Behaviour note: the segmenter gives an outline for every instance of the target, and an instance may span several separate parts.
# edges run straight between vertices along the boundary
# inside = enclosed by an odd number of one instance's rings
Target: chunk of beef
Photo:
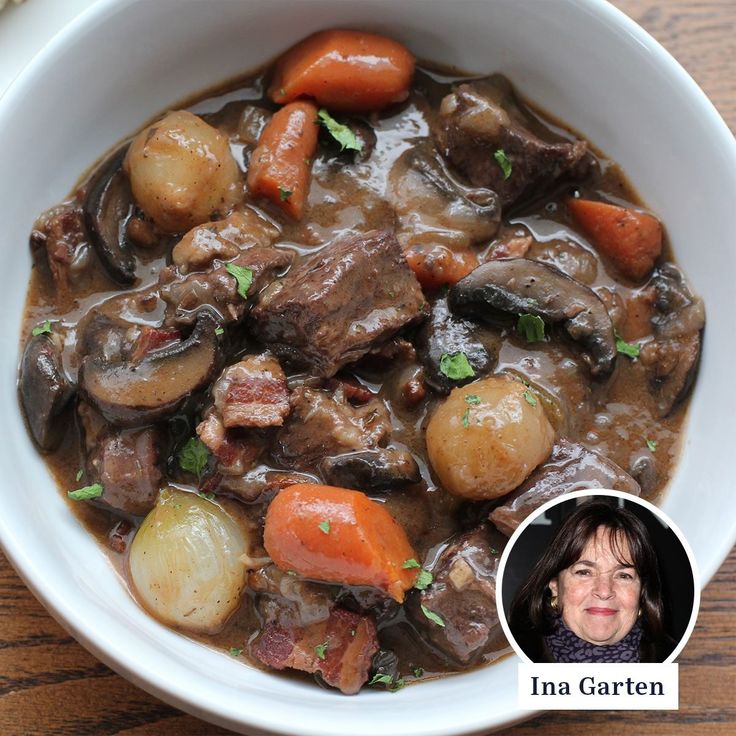
[[[269,355],[249,356],[236,364],[225,369],[213,386],[212,393],[214,404],[226,429],[237,427],[258,427],[281,426],[290,409],[286,377],[277,360]]]
[[[327,586],[307,581],[294,574],[283,571],[273,564],[268,564],[256,570],[250,571],[247,576],[248,587],[257,594],[257,611],[264,624],[274,624],[287,629],[299,628],[309,626],[327,621],[335,605],[334,599],[330,594]]]
[[[580,176],[588,169],[587,144],[583,141],[570,142],[552,141],[552,136],[518,101],[508,80],[498,74],[487,79],[461,85],[442,100],[435,135],[439,151],[473,186],[489,188],[498,194],[504,207],[511,206],[526,197],[546,189],[562,176]],[[500,150],[508,163],[507,167],[495,157]]]
[[[640,358],[649,371],[652,390],[660,417],[666,417],[680,404],[690,390],[697,372],[702,344],[702,335],[705,324],[705,309],[702,299],[692,294],[681,272],[673,264],[667,264],[657,271],[652,280],[655,293],[654,307],[655,313],[651,321],[654,328],[654,340],[643,346]]]
[[[114,509],[133,515],[144,515],[153,508],[163,478],[159,465],[159,449],[161,438],[155,428],[149,427],[141,429],[111,431],[98,440],[97,446],[88,459],[89,475],[100,483],[104,490],[101,500]]]
[[[497,355],[476,337],[473,323],[450,312],[446,296],[440,296],[433,302],[431,315],[418,332],[415,341],[418,355],[424,368],[426,383],[443,395],[448,395],[453,387],[465,384],[482,377],[491,371],[496,363]],[[460,352],[464,353],[475,374],[463,380],[451,380],[441,370],[442,355],[451,355]]]
[[[58,336],[42,334],[31,337],[26,346],[21,363],[19,385],[21,404],[33,439],[42,450],[51,450],[57,447],[63,436],[63,428],[59,422],[59,416],[75,391],[65,376],[62,366],[61,349]]]
[[[162,269],[159,278],[161,286],[160,294],[167,306],[165,324],[170,325],[191,324],[196,321],[196,316],[203,308],[214,310],[225,323],[240,321],[252,303],[252,297],[275,278],[277,273],[288,267],[293,259],[293,253],[275,248],[254,247],[244,251],[234,259],[226,264],[216,261],[216,265],[207,271],[191,273],[182,278],[173,268]],[[252,271],[253,278],[246,300],[238,292],[238,285],[234,276],[227,270],[227,266],[235,266]]]
[[[309,471],[316,468],[324,458],[378,447],[385,443],[389,436],[391,428],[390,416],[384,404],[376,399],[356,407],[347,402],[342,391],[329,392],[300,385],[293,391],[290,398],[291,412],[275,439],[272,452],[277,461],[286,467]]]
[[[233,213],[225,219],[200,225],[187,232],[172,250],[172,262],[182,274],[206,269],[216,259],[227,261],[234,258],[243,250],[255,247],[265,248],[273,244],[279,234],[278,228],[260,216],[252,208],[247,208],[243,211]]]
[[[404,250],[417,246],[444,246],[454,251],[466,249],[478,243],[488,242],[495,234],[499,226],[501,210],[497,195],[488,189],[481,190],[464,187],[450,176],[438,158],[433,146],[426,144],[412,147],[397,160],[390,173],[388,193],[398,217],[397,237]]]
[[[582,445],[560,437],[556,442],[549,459],[535,470],[526,481],[507,497],[502,505],[492,511],[489,518],[504,535],[511,536],[518,526],[532,513],[548,501],[569,492],[591,488],[604,488],[624,491],[638,496],[641,492],[638,483],[615,463]]]
[[[259,303],[251,313],[252,327],[258,337],[278,355],[298,364],[310,366],[319,376],[331,377],[343,366],[358,359],[402,328],[422,319],[425,304],[419,284],[407,265],[395,236],[391,232],[373,231],[369,233],[339,240],[329,245],[263,293]]]
[[[265,664],[276,669],[292,668],[311,673],[319,673],[327,684],[338,688],[345,694],[356,694],[367,680],[373,656],[379,650],[376,626],[372,618],[336,607],[326,621],[301,628],[286,628],[277,624],[266,624],[260,636],[251,646],[251,654]]]
[[[31,246],[38,256],[43,252],[54,282],[58,299],[64,302],[68,297],[70,272],[74,263],[80,258],[87,245],[87,237],[81,208],[71,205],[62,205],[48,211],[36,222],[31,235]]]
[[[427,637],[431,643],[451,659],[460,664],[468,665],[479,661],[487,647],[501,635],[495,600],[496,578],[500,556],[499,551],[492,547],[488,530],[484,525],[460,536],[444,550],[433,567],[433,583],[407,603],[408,610],[421,635]],[[442,618],[443,627],[429,619],[423,611],[422,607]]]
[[[224,474],[216,478],[212,490],[223,491],[237,497],[246,503],[261,502],[271,497],[287,486],[306,483],[319,483],[320,479],[313,475],[291,471],[281,471],[271,470],[266,466],[261,465],[241,474],[230,475]]]

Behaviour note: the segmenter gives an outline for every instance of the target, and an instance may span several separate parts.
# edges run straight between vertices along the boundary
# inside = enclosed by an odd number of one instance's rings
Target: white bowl
[[[494,666],[408,688],[397,693],[365,692],[353,698],[245,666],[163,627],[137,607],[98,545],[70,512],[29,441],[17,408],[16,379],[20,319],[30,268],[28,235],[36,214],[64,197],[82,172],[109,148],[152,116],[190,94],[264,63],[296,40],[319,28],[349,26],[383,32],[407,43],[416,55],[477,72],[504,71],[525,95],[584,134],[623,167],[647,203],[665,221],[678,259],[707,306],[708,325],[702,364],[691,407],[684,450],[664,505],[693,546],[704,583],[710,578],[736,539],[736,505],[730,461],[736,442],[736,402],[732,379],[736,257],[732,242],[736,226],[736,143],[724,123],[694,82],[660,46],[629,19],[602,0],[454,0],[443,3],[418,0],[101,0],[55,38],[20,76],[0,101],[0,223],[2,316],[0,390],[7,423],[0,451],[4,500],[0,521],[0,538],[10,559],[42,603],[94,654],[131,680],[172,704],[230,728],[297,734],[465,734],[512,722],[526,716],[516,706],[516,661],[510,658]]]

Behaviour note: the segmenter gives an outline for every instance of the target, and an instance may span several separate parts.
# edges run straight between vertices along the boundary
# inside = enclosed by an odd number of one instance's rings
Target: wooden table
[[[168,706],[124,680],[81,648],[43,609],[0,554],[0,733],[4,736],[47,734],[74,736],[112,734],[131,736],[209,736],[228,733]],[[614,729],[619,736],[736,734],[736,547],[703,594],[700,616],[692,638],[680,657],[680,710],[676,712],[552,712],[505,731],[508,736],[599,736],[604,729]],[[674,54],[713,100],[732,130],[736,130],[736,0],[665,0],[618,0],[614,3],[645,27]]]

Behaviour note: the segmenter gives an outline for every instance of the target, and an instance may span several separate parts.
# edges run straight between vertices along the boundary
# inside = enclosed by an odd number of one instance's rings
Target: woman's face
[[[612,540],[618,541],[617,550],[612,549],[610,529],[599,527],[594,537],[589,539],[578,560],[570,567],[562,571],[549,584],[552,594],[558,598],[557,607],[566,626],[580,638],[597,645],[613,644],[625,637],[633,627],[638,615],[641,586],[641,582],[631,560],[631,552],[624,536]]]

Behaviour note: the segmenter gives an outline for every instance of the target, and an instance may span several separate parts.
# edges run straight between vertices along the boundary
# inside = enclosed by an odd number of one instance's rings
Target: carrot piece
[[[444,285],[453,284],[467,275],[479,265],[476,255],[470,250],[454,251],[442,245],[427,246],[423,245],[419,245],[409,248],[405,253],[405,257],[409,266],[415,274],[422,287],[426,289],[437,289]]]
[[[308,193],[312,158],[316,150],[318,133],[317,116],[318,109],[312,102],[303,101],[289,104],[274,114],[264,129],[250,160],[247,178],[248,187],[252,194],[264,196],[279,206],[294,219],[301,219]]]
[[[370,585],[386,592],[401,604],[405,594],[416,582],[418,569],[403,567],[405,561],[417,558],[403,529],[382,505],[370,500],[363,492],[316,484],[297,484],[283,489],[270,504],[266,516],[264,534],[264,546],[278,568],[294,571],[303,576],[333,583],[352,585]]]
[[[268,94],[275,103],[282,104],[303,96],[314,98],[323,106],[335,111],[360,112],[378,110],[407,98],[414,69],[414,58],[404,46],[386,37],[363,32],[346,30],[329,30],[316,33],[296,44],[278,60]]]
[[[651,271],[662,250],[662,228],[660,222],[651,215],[615,205],[601,202],[572,198],[567,201],[568,208],[598,251],[610,259],[623,275],[635,281],[643,280]]]

